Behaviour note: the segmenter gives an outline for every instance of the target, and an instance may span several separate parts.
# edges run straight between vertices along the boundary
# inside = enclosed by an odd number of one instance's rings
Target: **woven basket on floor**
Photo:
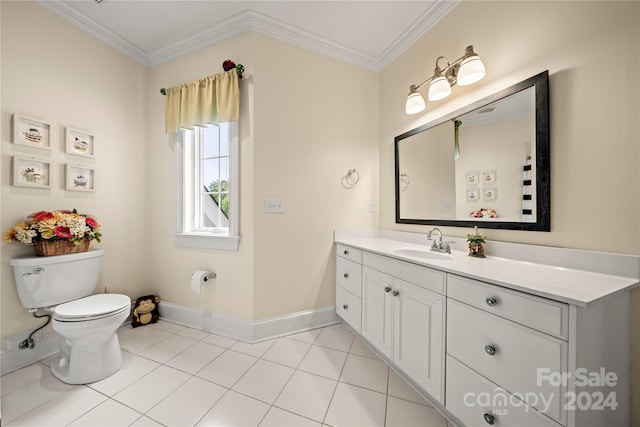
[[[50,256],[68,254],[72,253],[87,252],[89,248],[90,240],[83,240],[80,245],[75,245],[73,242],[58,240],[50,242],[45,240],[34,242],[34,248],[36,255],[43,256]]]

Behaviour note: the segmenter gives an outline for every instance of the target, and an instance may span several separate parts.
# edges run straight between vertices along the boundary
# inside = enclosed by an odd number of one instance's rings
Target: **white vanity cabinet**
[[[356,331],[360,333],[361,327],[361,300],[362,250],[342,245],[337,245],[336,270],[336,312],[343,320],[347,324]]]
[[[507,426],[627,426],[628,366],[626,340],[627,324],[628,294],[621,294],[590,308],[577,306],[454,275],[447,274],[447,328],[446,409],[466,426],[502,425]],[[611,380],[609,385],[599,384],[608,374]],[[623,330],[621,334],[610,328],[616,325]]]
[[[570,256],[584,264],[613,265],[606,274],[574,269],[571,263],[561,267],[494,257],[476,260],[456,252],[446,259],[419,257],[425,247],[406,241],[364,236],[357,232],[358,237],[337,238],[336,309],[341,318],[390,364],[432,401],[434,407],[460,426],[480,426],[627,427],[629,423],[629,317],[630,290],[638,284],[640,257],[626,256],[549,248],[517,248],[541,262],[553,256]],[[384,235],[410,239],[402,233],[388,232]]]
[[[443,403],[444,393],[444,344],[445,298],[442,294],[444,287],[444,273],[427,268],[370,253],[363,252],[362,292],[362,336],[416,384],[438,402]]]

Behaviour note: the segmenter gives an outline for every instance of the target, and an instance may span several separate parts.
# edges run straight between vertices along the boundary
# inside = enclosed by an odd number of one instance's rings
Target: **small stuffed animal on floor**
[[[157,296],[151,295],[141,297],[139,296],[133,306],[133,315],[131,323],[133,328],[151,323],[156,323],[158,319],[159,315],[158,305],[161,299]]]

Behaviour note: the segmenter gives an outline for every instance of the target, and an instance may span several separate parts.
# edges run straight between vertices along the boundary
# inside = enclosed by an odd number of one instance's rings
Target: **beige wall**
[[[106,250],[100,288],[108,285],[112,292],[125,293],[133,297],[152,288],[146,272],[149,261],[147,253],[146,198],[145,172],[147,168],[146,146],[147,132],[146,124],[148,72],[146,68],[129,59],[86,33],[31,2],[1,2],[2,16],[2,56],[1,60],[2,88],[1,120],[2,124],[1,227],[4,231],[36,210],[74,209],[95,214],[102,224],[104,237],[101,247]],[[1,270],[1,330],[3,338],[27,330],[43,323],[34,321],[19,303],[8,258],[33,252],[22,244],[3,244]],[[52,189],[35,189],[12,186],[12,155],[33,155],[50,159],[53,165]],[[11,115],[16,112],[46,120],[52,125],[52,151],[47,151],[11,144]],[[64,163],[78,161],[95,165],[95,193],[64,191]],[[64,153],[64,126],[92,131],[95,136],[96,158],[84,160]]]
[[[335,297],[332,232],[336,228],[377,227],[378,215],[366,213],[369,199],[377,205],[378,107],[378,75],[257,33],[249,33],[196,52],[151,70],[149,98],[150,114],[150,174],[173,169],[173,148],[163,132],[164,99],[157,93],[158,89],[221,71],[222,62],[229,58],[246,66],[246,78],[242,83],[241,128],[240,132],[241,208],[240,230],[242,237],[239,252],[186,249],[175,247],[171,234],[174,222],[174,176],[170,172],[150,179],[149,200],[152,213],[150,226],[160,234],[151,252],[152,277],[155,289],[166,301],[247,320],[260,319],[333,305]],[[199,297],[188,289],[191,272],[200,269],[214,270],[218,276],[213,286],[204,286]],[[286,214],[264,214],[263,198],[283,198],[286,204]],[[358,185],[349,191],[341,186],[341,177],[351,168],[357,168],[361,178]]]
[[[403,226],[394,223],[393,198],[393,137],[546,69],[550,71],[551,135],[551,233],[497,230],[482,230],[490,242],[497,240],[640,255],[639,103],[640,99],[640,2],[565,2],[499,2],[464,1],[381,74],[381,120],[380,167],[381,228],[421,232],[428,230],[421,226]],[[453,88],[453,95],[443,102],[428,104],[425,112],[415,116],[405,116],[403,107],[409,85],[424,80],[433,69],[435,59],[441,54],[455,60],[468,44],[473,44],[486,65],[487,77],[476,85]],[[640,290],[632,294],[632,365],[633,389],[640,390],[640,300]],[[445,235],[463,236],[470,230],[461,228],[444,228]],[[640,392],[635,392],[632,407],[640,409]],[[632,425],[640,424],[640,414],[635,413]]]

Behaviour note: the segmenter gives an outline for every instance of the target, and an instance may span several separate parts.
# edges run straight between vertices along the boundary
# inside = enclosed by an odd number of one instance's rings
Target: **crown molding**
[[[321,37],[251,10],[247,10],[205,30],[159,49],[146,53],[121,37],[80,13],[59,0],[34,0],[40,5],[140,63],[149,67],[154,67],[178,58],[184,55],[251,31],[267,35],[298,46],[330,56],[342,61],[376,72],[382,71],[396,59],[419,38],[427,32],[458,4],[462,0],[436,1],[378,58],[345,47]]]
[[[143,64],[149,66],[149,64],[146,53],[121,37],[114,33],[65,4],[59,0],[34,0],[40,5],[73,24],[126,55]]]

